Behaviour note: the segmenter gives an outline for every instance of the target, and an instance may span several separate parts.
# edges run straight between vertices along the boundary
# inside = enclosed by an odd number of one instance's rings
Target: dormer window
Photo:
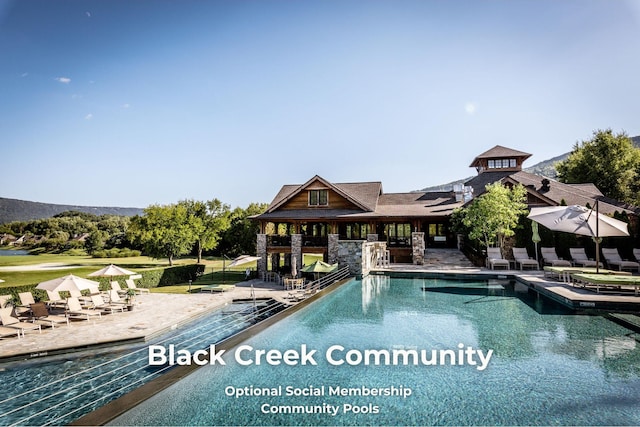
[[[309,190],[309,206],[328,206],[328,189],[321,189],[319,190]]]
[[[515,158],[508,159],[504,158],[506,159],[489,159],[488,161],[487,168],[490,169],[513,168],[515,168],[517,164]]]

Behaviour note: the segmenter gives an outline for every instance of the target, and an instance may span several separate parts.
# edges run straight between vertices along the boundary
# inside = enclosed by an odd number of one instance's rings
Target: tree
[[[189,253],[192,248],[196,238],[193,228],[189,221],[188,212],[186,206],[182,204],[173,204],[171,205],[153,205],[144,209],[144,215],[132,217],[129,229],[130,240],[141,245],[147,254],[155,258],[167,257],[172,267],[174,257]]]
[[[256,236],[259,232],[259,226],[255,221],[251,220],[250,216],[258,215],[266,211],[268,204],[262,203],[251,203],[245,210],[239,207],[233,210],[230,215],[230,226],[223,232],[219,246],[219,249],[233,257],[243,254],[256,254]]]
[[[527,212],[526,195],[526,189],[519,184],[510,189],[498,182],[486,186],[486,192],[472,201],[460,214],[462,222],[469,230],[469,238],[480,241],[487,247],[497,244],[502,248],[506,238],[515,235],[514,231],[518,224],[519,217]]]
[[[187,211],[189,225],[192,229],[195,238],[195,242],[197,257],[197,262],[201,263],[202,253],[203,250],[214,249],[218,244],[221,234],[228,228],[229,224],[230,207],[217,199],[214,199],[206,202],[190,200],[181,201],[177,204],[184,206]]]
[[[561,182],[568,183],[594,183],[606,196],[632,204],[638,204],[640,197],[638,196],[640,172],[640,149],[636,148],[631,140],[624,132],[614,135],[611,129],[594,131],[592,139],[575,144],[572,151],[567,159],[557,164],[558,177]]]
[[[84,243],[86,252],[90,255],[92,255],[97,251],[103,250],[105,246],[105,243],[109,235],[104,231],[100,230],[95,230],[88,235]]]

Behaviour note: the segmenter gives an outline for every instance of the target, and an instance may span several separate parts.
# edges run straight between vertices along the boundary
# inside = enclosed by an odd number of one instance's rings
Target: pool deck
[[[286,297],[290,291],[284,290],[282,285],[257,280],[238,283],[231,291],[213,293],[171,294],[154,293],[137,296],[135,309],[130,312],[106,314],[99,319],[88,320],[73,320],[70,325],[59,326],[54,329],[43,327],[42,333],[26,332],[24,339],[6,338],[0,340],[0,361],[20,360],[87,349],[96,346],[106,346],[131,341],[145,341],[237,299],[251,299],[252,284],[256,299],[270,298],[289,303]],[[640,296],[612,292],[603,293],[545,278],[541,270],[526,271],[516,270],[490,270],[473,266],[458,250],[428,250],[425,265],[395,264],[387,268],[374,270],[371,274],[387,274],[397,276],[421,274],[427,277],[479,279],[499,279],[516,280],[539,294],[554,300],[563,305],[576,310],[595,310],[640,313]]]
[[[100,319],[82,320],[71,320],[70,325],[61,325],[54,328],[42,327],[42,332],[26,331],[24,338],[9,337],[0,340],[0,362],[10,360],[20,360],[87,349],[96,346],[104,346],[133,341],[145,341],[231,302],[235,299],[251,299],[252,284],[257,299],[272,298],[281,302],[288,302],[285,298],[290,291],[284,290],[282,286],[271,282],[252,280],[239,283],[231,291],[211,293],[207,292],[187,294],[173,294],[153,293],[136,296],[134,311],[101,315]]]

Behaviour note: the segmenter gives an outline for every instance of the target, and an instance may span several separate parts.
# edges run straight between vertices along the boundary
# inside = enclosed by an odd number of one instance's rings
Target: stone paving
[[[119,341],[134,340],[143,340],[147,337],[154,336],[231,302],[235,299],[252,299],[252,284],[256,299],[273,298],[282,302],[288,302],[285,297],[290,293],[275,283],[253,280],[236,284],[233,290],[221,293],[164,294],[160,293],[145,294],[136,296],[134,310],[103,315],[99,318],[88,320],[75,319],[68,325],[57,326],[53,329],[43,326],[41,334],[36,331],[27,331],[24,338],[7,337],[0,340],[0,359],[24,355],[25,358],[95,345],[108,345]]]

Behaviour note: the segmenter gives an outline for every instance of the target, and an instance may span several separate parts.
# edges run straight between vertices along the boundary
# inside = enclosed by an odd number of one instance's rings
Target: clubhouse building
[[[528,206],[587,205],[593,206],[598,199],[600,213],[611,214],[617,211],[634,212],[618,202],[607,198],[592,184],[566,184],[538,175],[523,171],[522,165],[531,154],[504,147],[498,145],[475,157],[469,166],[476,169],[477,175],[462,184],[454,185],[451,191],[430,192],[384,193],[381,182],[333,183],[317,175],[302,184],[284,185],[264,213],[254,217],[261,227],[257,239],[258,271],[263,272],[280,270],[290,273],[293,263],[299,272],[304,254],[321,254],[328,263],[342,262],[349,265],[356,275],[381,262],[423,264],[425,249],[429,247],[456,248],[459,238],[451,231],[450,218],[453,210],[466,204],[483,193],[487,184],[500,182],[508,186],[521,184],[526,188]]]

